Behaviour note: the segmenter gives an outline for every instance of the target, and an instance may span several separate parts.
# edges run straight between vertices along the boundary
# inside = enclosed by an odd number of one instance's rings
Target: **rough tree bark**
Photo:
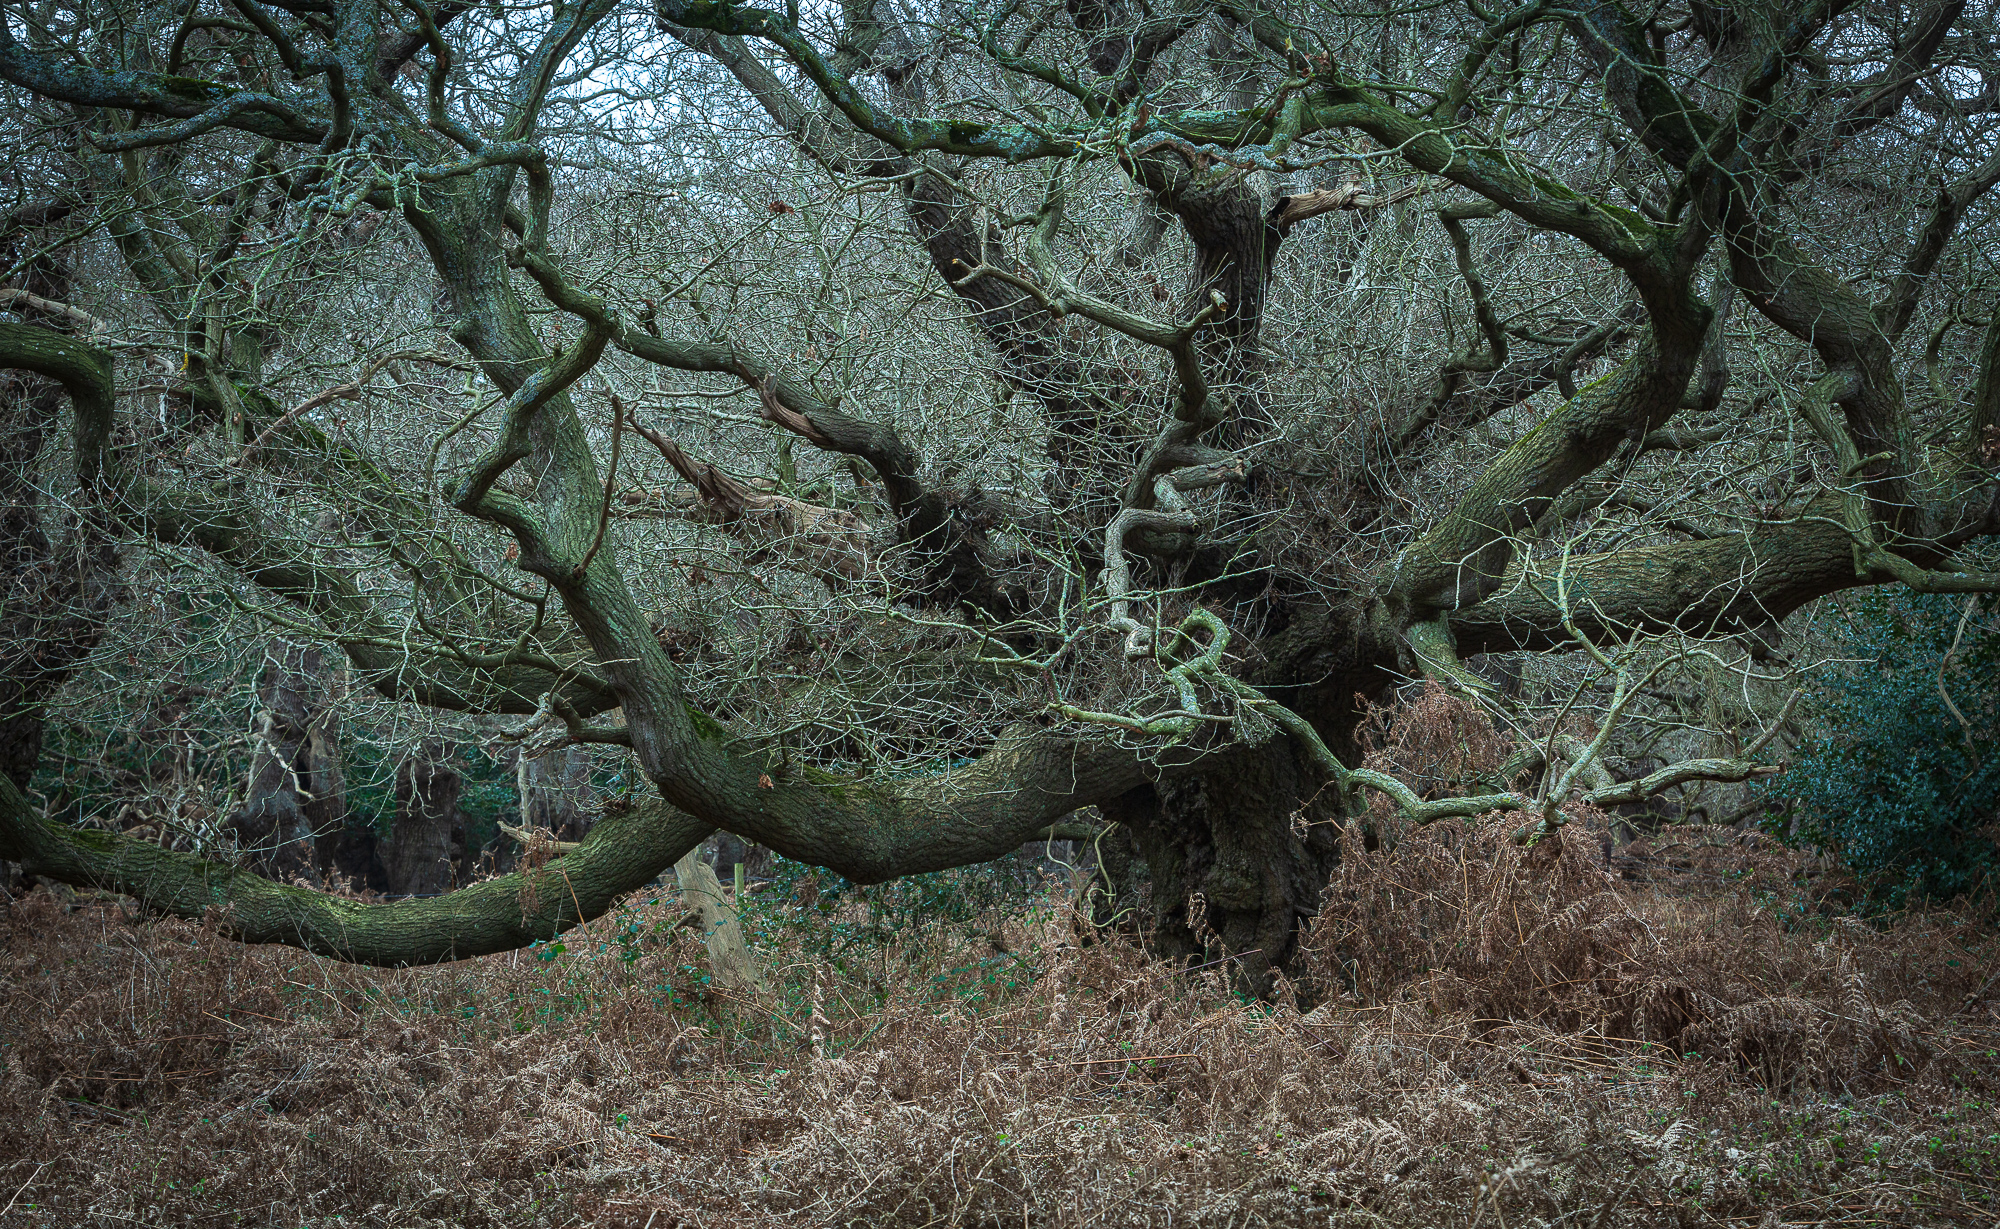
[[[453,763],[454,746],[442,740],[428,739],[411,749],[397,766],[395,788],[396,809],[392,834],[383,861],[391,896],[436,896],[451,891],[465,862],[465,823],[458,805],[464,779]]]
[[[578,841],[589,831],[596,816],[589,806],[591,762],[582,748],[570,747],[531,756],[523,754],[516,759],[517,789],[521,811],[521,827],[526,830],[543,829],[560,841]]]
[[[282,880],[313,876],[316,870],[330,867],[346,821],[344,776],[339,748],[338,712],[326,694],[324,655],[318,647],[280,644],[268,650],[258,686],[260,709],[255,718],[254,747],[244,801],[227,822],[262,872]]]
[[[695,818],[659,803],[607,816],[579,846],[543,867],[497,877],[445,895],[387,903],[365,903],[277,882],[249,870],[229,867],[119,834],[73,828],[42,817],[11,783],[0,777],[0,860],[18,862],[30,874],[133,896],[151,910],[188,919],[216,918],[224,932],[248,943],[281,943],[349,962],[389,967],[445,962],[514,949],[550,939],[611,909],[619,899],[646,886],[713,830]]]
[[[1256,993],[1269,993],[1274,973],[1292,964],[1300,928],[1318,912],[1318,898],[1338,860],[1338,825],[1345,819],[1335,790],[1291,741],[1280,736],[1260,745],[1228,747],[1194,771],[1162,773],[1161,778],[1099,806],[1104,818],[1126,830],[1148,880],[1143,895],[1128,877],[1113,909],[1146,900],[1146,921],[1155,949],[1169,956],[1234,959],[1244,983]]]

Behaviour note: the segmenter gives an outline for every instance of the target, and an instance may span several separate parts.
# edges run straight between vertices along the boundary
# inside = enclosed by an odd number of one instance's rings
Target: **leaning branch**
[[[84,330],[91,341],[98,341],[111,335],[112,325],[103,320],[69,304],[49,299],[18,288],[0,288],[0,308],[15,310],[28,309],[65,320]]]
[[[753,546],[777,549],[832,579],[861,581],[870,571],[869,527],[859,516],[846,510],[813,504],[771,491],[758,490],[709,464],[692,460],[676,442],[632,417],[625,419],[633,430],[651,443],[683,479],[697,490],[696,511],[701,518],[724,526]]]

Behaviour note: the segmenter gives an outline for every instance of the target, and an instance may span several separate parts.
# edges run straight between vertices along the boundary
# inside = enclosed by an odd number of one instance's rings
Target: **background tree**
[[[1068,4],[764,9],[714,0],[547,5],[119,0],[7,10],[0,64],[15,130],[6,362],[69,390],[72,447],[13,449],[9,481],[70,518],[100,580],[38,600],[87,628],[58,672],[77,711],[107,692],[77,661],[149,634],[191,663],[247,626],[341,649],[370,699],[348,721],[625,755],[661,800],[607,816],[561,865],[402,905],[357,906],[224,866],[199,824],[176,845],[58,823],[4,783],[0,855],[185,914],[227,903],[237,934],[382,964],[446,959],[528,942],[598,912],[719,828],[866,882],[992,858],[1061,823],[1103,834],[1115,892],[1146,905],[1160,947],[1235,953],[1254,982],[1290,961],[1350,822],[1370,828],[1515,809],[1528,842],[1588,804],[1716,809],[1700,790],[1770,774],[1816,598],[1867,585],[1980,595],[2000,585],[1980,551],[2000,526],[1990,190],[1999,179],[1992,14],[1972,4],[1510,8]],[[1513,750],[1416,787],[1365,762],[1369,710],[1418,679],[1482,708]],[[161,575],[212,612],[198,634],[108,595],[110,579]],[[33,290],[34,263],[60,251],[93,276],[56,297]],[[38,683],[10,704],[40,720],[54,691]]]

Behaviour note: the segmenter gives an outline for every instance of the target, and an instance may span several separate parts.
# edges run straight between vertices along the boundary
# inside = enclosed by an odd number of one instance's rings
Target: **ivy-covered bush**
[[[1867,889],[1872,903],[1892,908],[1979,891],[2000,869],[1994,826],[2000,818],[2000,600],[1982,596],[1967,618],[1968,597],[1880,590],[1858,597],[1837,613],[1831,648],[1837,660],[1815,681],[1803,707],[1805,738],[1789,771],[1767,783],[1771,828],[1783,837],[1839,856]]]

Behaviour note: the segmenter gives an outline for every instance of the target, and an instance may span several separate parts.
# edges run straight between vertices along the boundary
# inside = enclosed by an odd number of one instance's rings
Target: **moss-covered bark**
[[[244,942],[284,944],[345,961],[387,967],[437,963],[514,949],[549,938],[609,911],[620,897],[646,885],[713,830],[666,804],[656,803],[605,817],[576,849],[542,867],[496,878],[443,896],[388,903],[363,903],[271,881],[249,870],[233,868],[117,833],[67,826],[42,816],[6,778],[0,776],[0,859],[19,862],[30,873],[135,897],[151,910],[194,920],[218,908],[225,932]]]

